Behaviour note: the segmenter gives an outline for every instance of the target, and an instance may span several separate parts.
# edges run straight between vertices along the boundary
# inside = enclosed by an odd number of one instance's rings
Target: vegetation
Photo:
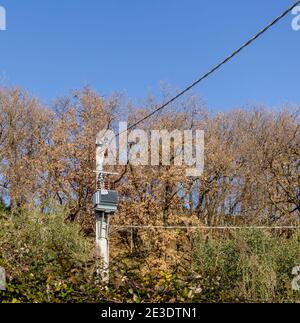
[[[300,255],[299,251],[300,231],[289,231],[273,233],[254,230],[228,231],[223,234],[199,234],[195,236],[195,244],[191,254],[191,263],[182,260],[182,266],[168,271],[147,264],[135,255],[123,254],[113,261],[109,286],[104,286],[95,272],[100,265],[94,258],[93,241],[83,236],[78,225],[64,220],[64,211],[56,209],[45,215],[34,210],[16,215],[8,213],[1,215],[0,246],[1,250],[0,263],[7,270],[7,291],[0,292],[1,302],[176,302],[300,302],[300,292],[292,291],[291,284],[293,277],[291,269],[300,263]]]
[[[103,286],[96,270],[102,265],[95,260],[94,241],[94,218],[91,200],[95,187],[94,174],[96,134],[103,129],[113,129],[117,134],[119,120],[133,123],[157,106],[157,100],[150,96],[138,107],[118,94],[105,98],[88,88],[58,99],[50,108],[45,108],[40,101],[19,88],[1,88],[0,93],[0,264],[7,272],[8,290],[0,294],[3,302],[97,302],[101,301],[158,302],[188,301],[205,302],[276,302],[300,301],[300,294],[291,290],[292,268],[300,263],[300,230],[280,230],[268,228],[274,226],[299,226],[300,206],[299,147],[300,141],[299,108],[285,107],[275,110],[263,107],[254,107],[210,115],[200,98],[187,96],[139,126],[146,130],[201,129],[205,131],[205,168],[201,178],[185,177],[185,166],[166,165],[150,166],[134,166],[129,163],[125,166],[107,167],[121,174],[113,180],[121,197],[118,213],[112,219],[110,236],[111,278],[109,286]],[[238,229],[208,230],[207,226],[268,226],[265,230]],[[132,226],[179,226],[184,228],[171,230],[160,229],[126,228]],[[173,92],[165,89],[162,96],[167,99]],[[192,230],[189,226],[199,226],[204,229]],[[171,159],[175,157],[171,148]]]

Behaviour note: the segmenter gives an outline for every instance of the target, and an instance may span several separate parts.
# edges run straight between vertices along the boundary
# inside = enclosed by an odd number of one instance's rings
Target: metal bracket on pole
[[[108,236],[109,226],[109,220],[110,216],[114,214],[117,210],[118,199],[118,195],[116,191],[111,187],[109,187],[109,182],[105,180],[107,180],[108,176],[113,175],[117,175],[117,173],[104,172],[103,168],[106,148],[105,150],[104,145],[97,140],[96,145],[96,191],[93,197],[93,201],[94,205],[96,220],[96,243],[97,255],[102,258],[103,263],[103,267],[100,271],[103,281],[107,283],[109,282],[109,240]]]

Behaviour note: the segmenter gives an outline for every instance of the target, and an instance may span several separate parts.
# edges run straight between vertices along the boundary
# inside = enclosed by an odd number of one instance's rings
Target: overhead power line
[[[273,26],[281,20],[298,5],[300,5],[300,0],[297,1],[276,18],[269,24],[261,30],[258,33],[248,40],[241,46],[231,54],[219,63],[212,68],[198,79],[184,89],[175,96],[169,100],[138,121],[131,125],[124,131],[117,134],[116,137],[120,136],[123,133],[128,130],[132,129],[144,121],[165,108],[179,98],[188,92],[193,88],[212,74],[232,59],[244,49],[250,45],[256,40],[260,37],[266,32]]]

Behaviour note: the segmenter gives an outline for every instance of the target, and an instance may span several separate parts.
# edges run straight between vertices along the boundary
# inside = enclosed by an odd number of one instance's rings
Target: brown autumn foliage
[[[147,130],[154,129],[201,129],[205,130],[205,169],[202,178],[189,178],[185,176],[184,167],[166,166],[118,166],[114,168],[120,175],[115,178],[117,189],[121,197],[119,211],[112,221],[112,225],[209,225],[258,224],[262,225],[279,224],[291,224],[300,219],[300,181],[299,172],[300,136],[299,109],[287,107],[274,111],[265,107],[255,107],[251,109],[237,109],[226,113],[210,114],[196,96],[189,96],[144,122],[140,127]],[[94,174],[95,160],[95,137],[101,129],[116,129],[118,121],[134,122],[157,106],[157,102],[151,97],[140,108],[133,108],[131,103],[124,109],[119,95],[106,98],[87,88],[57,100],[51,109],[46,109],[40,101],[19,88],[1,88],[0,96],[0,197],[9,204],[13,212],[29,204],[36,204],[42,211],[47,208],[48,202],[53,200],[69,209],[68,220],[79,222],[87,235],[93,235],[94,221],[91,201],[95,186]],[[182,258],[189,262],[188,250],[192,248],[194,231],[176,230],[117,229],[111,231],[112,256],[117,258],[121,251],[146,259],[149,266],[183,266]]]

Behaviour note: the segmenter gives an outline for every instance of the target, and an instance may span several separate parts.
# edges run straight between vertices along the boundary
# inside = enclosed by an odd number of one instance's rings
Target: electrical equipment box
[[[117,211],[118,199],[118,195],[117,191],[114,190],[100,189],[95,192],[93,199],[95,211],[100,211],[106,213],[114,213]]]

